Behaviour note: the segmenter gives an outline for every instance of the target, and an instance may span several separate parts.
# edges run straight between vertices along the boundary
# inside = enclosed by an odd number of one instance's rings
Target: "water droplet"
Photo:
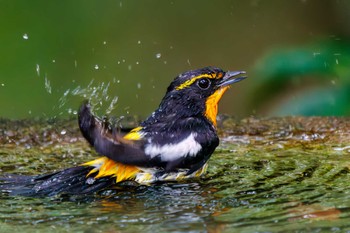
[[[108,216],[105,216],[101,217],[97,217],[96,220],[99,221],[105,221],[109,219],[109,217]]]
[[[103,41],[103,44],[106,45],[108,43],[105,41]]]
[[[106,111],[106,114],[110,114],[115,108],[116,104],[118,100],[118,96],[117,96],[115,97],[114,97],[110,103],[110,104]]]
[[[77,67],[77,60],[74,60],[74,65],[76,69]]]
[[[99,66],[97,64],[94,66],[95,70],[98,70],[99,68]]]
[[[52,63],[55,63],[57,61],[54,59],[53,58]]]
[[[129,71],[132,70],[132,65],[129,65],[128,68]]]
[[[39,64],[36,64],[36,71],[38,76],[40,76],[40,68]]]
[[[22,37],[24,38],[22,39],[28,40],[29,38],[27,33],[26,33],[25,34],[24,33]]]
[[[1,86],[5,86],[4,82],[3,84],[2,82]]]
[[[167,64],[167,61],[162,62],[165,64]]]
[[[64,129],[62,130],[61,130],[60,134],[63,135],[64,135],[68,132]]]
[[[140,89],[141,89],[141,83],[137,83],[137,88]]]
[[[46,91],[50,94],[52,93],[52,89],[50,83],[49,79],[48,81],[46,74],[45,76],[45,87]]]
[[[140,44],[141,44],[141,43],[140,39],[137,43]]]
[[[350,146],[346,146],[344,147],[338,147],[333,149],[337,151],[341,151],[345,150],[350,149]]]
[[[64,96],[67,96],[69,94],[70,90],[69,88],[68,91],[67,89],[64,93]]]
[[[136,61],[136,65],[140,64],[138,63],[140,62]]]
[[[157,59],[160,59],[161,57],[161,53],[157,53],[156,56]]]

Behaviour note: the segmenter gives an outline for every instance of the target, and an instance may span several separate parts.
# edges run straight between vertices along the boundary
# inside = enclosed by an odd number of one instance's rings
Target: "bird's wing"
[[[157,162],[157,166],[161,166],[168,172],[173,171],[179,168],[188,168],[192,171],[197,168],[197,164],[200,168],[211,155],[218,144],[218,139],[212,126],[204,122],[200,118],[196,117],[177,118],[176,120],[170,116],[168,120],[159,121],[147,126],[147,136],[148,140],[144,145],[144,151],[152,160]]]
[[[79,126],[82,133],[85,138],[94,148],[99,154],[106,156],[111,159],[117,162],[130,165],[143,166],[147,166],[150,158],[144,151],[142,147],[145,141],[141,140],[140,136],[136,131],[129,133],[129,137],[124,138],[119,134],[113,131],[107,122],[101,120],[94,116],[91,112],[89,103],[85,101],[82,105],[79,110],[78,119],[79,117]],[[133,137],[138,137],[136,142]]]

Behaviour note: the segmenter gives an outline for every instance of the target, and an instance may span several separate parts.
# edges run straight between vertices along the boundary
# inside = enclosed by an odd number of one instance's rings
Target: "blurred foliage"
[[[342,111],[349,115],[345,103],[338,102],[347,100],[346,78],[349,50],[347,45],[336,38],[339,34],[350,39],[350,1],[314,0],[295,1],[281,0],[260,1],[256,0],[188,1],[182,0],[126,1],[122,0],[92,1],[47,1],[43,0],[27,1],[23,0],[11,1],[0,1],[0,117],[19,119],[36,117],[51,118],[65,118],[76,117],[76,111],[83,99],[92,99],[100,109],[95,113],[127,117],[137,115],[142,119],[150,114],[158,105],[170,81],[181,72],[206,66],[217,66],[227,70],[246,70],[250,78],[232,87],[220,103],[220,113],[244,117],[252,114],[301,114],[302,105],[308,111],[314,109],[307,106],[306,101],[327,99],[329,107],[320,109],[306,115],[330,115],[341,114],[338,104],[346,108]],[[320,40],[329,37],[329,41],[311,44],[301,48],[284,48],[270,52],[272,48],[288,45],[297,46]],[[299,89],[311,95],[322,93],[323,98],[313,98],[295,94]],[[268,51],[269,55],[262,58]],[[261,61],[255,66],[255,61]],[[287,111],[283,112],[282,105]]]
[[[251,86],[250,93],[249,105],[258,112],[270,115],[304,115],[308,116],[312,115],[329,116],[331,115],[338,116],[350,115],[350,43],[333,37],[332,40],[326,40],[309,44],[303,46],[290,48],[281,48],[273,50],[259,60],[255,66],[254,73],[254,84]]]

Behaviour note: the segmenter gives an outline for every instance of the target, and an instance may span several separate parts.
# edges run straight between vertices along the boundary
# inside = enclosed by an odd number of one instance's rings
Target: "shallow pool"
[[[238,120],[222,116],[219,123],[221,144],[210,160],[208,173],[202,178],[179,183],[162,183],[149,186],[136,186],[129,184],[91,196],[64,196],[49,198],[12,197],[5,194],[0,195],[0,232],[190,232],[343,232],[350,231],[350,129],[350,118],[289,118],[257,119],[253,118]],[[75,120],[61,121],[16,121],[0,120],[0,165],[1,173],[37,174],[44,173],[76,165],[89,160],[97,156],[80,136]]]

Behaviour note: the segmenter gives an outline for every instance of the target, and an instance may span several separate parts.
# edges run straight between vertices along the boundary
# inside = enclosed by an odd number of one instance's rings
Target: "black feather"
[[[132,141],[123,139],[122,136],[117,133],[112,131],[112,127],[109,126],[108,122],[101,121],[91,113],[90,106],[88,102],[86,102],[81,105],[78,115],[79,119],[79,126],[81,131],[83,135],[86,139],[94,148],[99,154],[106,156],[114,161],[129,165],[133,165],[147,167],[154,166],[154,164],[150,162],[150,158],[144,152],[143,147],[143,141]]]
[[[11,195],[17,195],[34,197],[53,196],[60,194],[79,195],[90,194],[102,190],[115,184],[115,178],[111,177],[100,178],[98,179],[88,178],[87,175],[92,168],[83,166],[77,166],[53,173],[44,175],[33,176],[13,175],[7,175],[0,177],[0,188],[1,192]]]

